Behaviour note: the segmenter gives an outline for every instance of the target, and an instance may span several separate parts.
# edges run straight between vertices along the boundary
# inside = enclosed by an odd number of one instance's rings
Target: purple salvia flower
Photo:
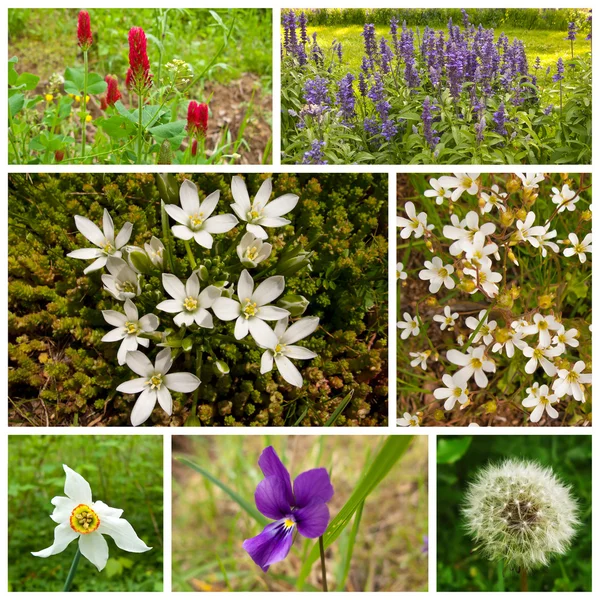
[[[384,74],[387,74],[391,72],[391,64],[394,55],[385,38],[381,36],[380,43],[380,59],[381,69]]]
[[[337,44],[336,50],[337,54],[340,64],[342,63],[343,51],[342,47],[342,43],[341,42]]]
[[[269,446],[261,454],[258,463],[265,477],[259,484],[255,493],[256,508],[265,516],[274,520],[258,536],[245,540],[242,545],[252,559],[264,572],[268,571],[270,565],[284,560],[290,551],[296,531],[306,538],[318,538],[326,531],[330,517],[327,505],[334,493],[327,470],[322,468],[308,470],[297,476],[292,487],[290,475],[273,448]]]
[[[393,48],[397,56],[399,54],[399,50],[398,31],[398,20],[393,16],[390,21],[390,35],[391,33]]]
[[[331,102],[328,91],[328,79],[318,76],[311,80],[307,80],[304,87],[304,94],[305,102],[310,105],[325,106],[329,106]]]
[[[424,101],[422,107],[422,112],[423,130],[424,136],[431,150],[434,150],[440,139],[437,135],[437,131],[434,130],[432,126],[434,118],[433,115],[433,111],[438,109],[431,102],[428,95]]]
[[[373,68],[377,60],[377,46],[375,28],[375,24],[365,24],[361,35],[364,39],[365,52],[368,59],[368,64],[370,69],[374,69]]]
[[[571,41],[575,41],[578,29],[575,23],[573,22],[569,22],[568,27],[568,33],[566,38],[564,39]]]
[[[398,130],[396,126],[392,120],[388,119],[382,123],[381,130],[381,134],[387,141],[391,141],[394,137],[397,134]]]
[[[497,111],[493,114],[493,118],[495,125],[494,130],[501,135],[506,135],[507,133],[505,126],[506,118],[505,106],[503,102],[499,106]]]
[[[300,33],[300,42],[303,46],[308,43],[307,27],[308,19],[305,12],[303,11],[299,14],[298,22]]]
[[[556,73],[552,78],[555,83],[563,80],[564,78],[564,64],[562,58],[559,58],[557,62],[556,69]]]
[[[338,82],[338,92],[336,97],[337,103],[340,108],[344,122],[353,119],[355,116],[355,97],[353,85],[354,77],[351,73],[349,73]]]
[[[324,160],[324,155],[323,150],[325,146],[325,142],[320,140],[313,140],[311,145],[311,149],[305,152],[303,156],[303,164],[311,164],[324,165],[328,164],[328,161]]]
[[[363,98],[367,96],[368,91],[368,87],[366,78],[365,73],[361,70],[358,77],[358,85],[359,91],[361,95]]]
[[[486,121],[484,116],[482,116],[479,121],[477,125],[475,126],[476,138],[477,142],[480,143],[483,141],[484,137],[484,133],[486,126]]]
[[[469,28],[470,23],[469,18],[467,11],[463,8],[461,8],[463,29],[468,30]]]
[[[543,113],[545,116],[549,116],[552,112],[553,108],[553,104],[549,104],[543,111]]]
[[[401,36],[400,34],[399,49],[400,55],[405,65],[405,80],[409,88],[417,88],[420,84],[420,78],[416,68],[416,63],[414,53],[414,38],[412,30],[408,29],[404,22]]]
[[[370,135],[375,136],[380,133],[380,129],[378,124],[376,120],[371,118],[365,118],[363,125],[364,130]]]

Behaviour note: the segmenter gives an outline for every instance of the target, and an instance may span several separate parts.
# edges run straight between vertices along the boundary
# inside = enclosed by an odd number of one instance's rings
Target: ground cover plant
[[[406,9],[349,10],[348,18],[343,11],[284,11],[282,15],[282,162],[287,163],[326,164],[520,164],[588,164],[591,160],[591,12],[586,10],[561,11],[560,17],[542,18],[538,10],[501,10],[457,11]],[[548,35],[530,31],[523,25],[536,22],[552,29]]]
[[[476,436],[439,436],[437,442],[437,587],[438,591],[486,591],[490,592],[537,591],[575,592],[591,590],[592,499],[591,470],[592,451],[590,435],[546,436]]]
[[[273,436],[230,436],[218,438],[175,436],[173,440],[173,589],[177,591],[321,591],[325,580],[329,591],[427,591],[427,444],[423,436]],[[263,494],[266,487],[281,488],[274,480],[277,474],[286,479],[285,471],[291,474],[296,504],[303,505],[309,493],[315,496],[312,511],[318,511],[320,517],[306,523],[306,508],[292,509],[287,538],[294,537],[288,552],[282,552],[264,571],[253,559],[261,560],[251,539],[260,539],[264,527],[281,527],[276,514],[266,510]],[[324,580],[317,535],[322,535],[325,561]],[[276,455],[284,468],[273,471]],[[264,555],[268,555],[268,544],[263,544]],[[311,486],[302,486],[309,479]]]
[[[387,421],[387,176],[376,174],[328,175],[229,175],[41,174],[11,176],[10,225],[10,403],[12,425],[150,425],[385,425]]]
[[[503,174],[400,175],[398,184],[397,307],[398,347],[398,425],[501,426],[585,426],[591,422],[591,226],[591,179],[590,175],[529,173]]]
[[[271,45],[269,36],[256,36],[256,30],[271,30],[271,10],[262,9],[209,10],[205,9],[97,9],[79,12],[69,9],[9,9],[9,161],[14,164],[218,164],[270,162],[271,148]]]
[[[23,436],[10,436],[8,447],[8,591],[59,592],[66,588],[75,592],[105,591],[140,592],[163,591],[163,552],[162,541],[163,473],[162,438],[151,436]],[[65,549],[54,548],[52,554],[39,552],[43,548],[52,545],[55,527],[58,541],[64,534],[64,529],[73,530],[72,540]],[[79,504],[72,513],[73,527],[59,522],[66,509],[69,516],[74,501]],[[108,557],[96,548],[102,537],[108,544]],[[93,499],[92,510],[82,516],[83,503],[89,504],[89,488]],[[70,569],[76,558],[78,547],[82,552],[74,573],[70,577]],[[123,511],[119,517],[109,507]]]

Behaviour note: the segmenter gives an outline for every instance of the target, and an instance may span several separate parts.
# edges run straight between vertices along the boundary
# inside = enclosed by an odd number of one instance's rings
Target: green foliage
[[[85,558],[81,558],[71,591],[133,591],[142,592],[163,591],[163,548],[162,543],[163,469],[162,436],[38,436],[9,436],[8,475],[8,571],[9,591],[27,591],[44,592],[61,591],[76,551],[76,542],[72,542],[64,552],[48,558],[31,556],[31,551],[38,551],[52,544],[55,523],[49,517],[53,509],[50,500],[56,496],[64,496],[65,475],[61,465],[66,464],[87,479],[92,489],[94,501],[101,500],[110,506],[124,510],[123,518],[129,521],[139,536],[152,550],[142,554],[129,553],[119,549],[110,537],[106,537],[109,547],[109,561],[101,573]]]
[[[202,368],[197,417],[202,425],[323,425],[333,417],[336,426],[383,425],[387,419],[387,176],[376,174],[274,175],[273,194],[294,193],[300,196],[299,204],[289,216],[293,223],[277,232],[272,253],[264,268],[275,267],[285,246],[297,241],[301,249],[313,251],[311,272],[306,268],[286,278],[286,294],[299,294],[309,299],[311,315],[320,316],[320,327],[306,344],[320,356],[303,368],[304,388],[291,388],[275,373],[259,374],[260,351],[224,341],[218,345],[220,358],[229,364],[232,372],[219,378],[209,357]],[[13,176],[10,183],[9,332],[11,418],[14,422],[41,425],[89,424],[127,425],[132,406],[131,397],[114,392],[117,385],[131,376],[128,368],[116,365],[117,345],[99,342],[108,329],[100,311],[120,307],[102,288],[99,271],[84,277],[82,261],[66,258],[67,253],[82,246],[82,237],[74,233],[74,215],[80,214],[100,223],[104,206],[111,211],[118,231],[126,220],[134,224],[130,243],[141,247],[154,235],[163,239],[160,216],[160,197],[154,174],[43,174]],[[231,202],[231,175],[193,175],[201,196],[220,189],[223,206]],[[155,425],[181,425],[189,415],[193,399],[177,393],[171,420],[158,409],[153,418]],[[141,315],[155,308],[162,286],[157,271],[145,277],[144,292],[148,305],[139,307]],[[266,175],[246,175],[250,196],[255,194]],[[221,255],[240,231],[238,226],[214,250]],[[190,275],[186,259],[180,260],[175,272],[181,277]],[[194,370],[192,357],[183,353],[182,370]],[[185,257],[183,242],[175,241],[176,255]],[[212,264],[213,274],[223,267],[220,258]]]
[[[480,468],[491,462],[499,462],[507,458],[534,460],[553,469],[558,478],[570,486],[580,508],[580,525],[571,548],[566,554],[553,559],[547,567],[528,573],[529,591],[591,591],[591,524],[592,512],[591,459],[592,455],[591,436],[512,436],[478,435],[473,437],[453,436],[438,437],[437,491],[437,577],[438,591],[519,591],[519,573],[504,569],[480,557],[474,550],[473,543],[463,531],[460,509],[468,484]],[[458,461],[448,463],[438,451],[443,447],[445,455],[449,447],[465,446],[470,446]]]

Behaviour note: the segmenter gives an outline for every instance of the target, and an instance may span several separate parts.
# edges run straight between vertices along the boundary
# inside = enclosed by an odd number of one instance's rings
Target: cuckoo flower
[[[67,256],[73,258],[86,260],[95,259],[93,263],[84,270],[84,274],[103,268],[107,264],[108,257],[112,256],[120,258],[122,255],[121,250],[127,243],[130,239],[133,225],[127,221],[115,239],[114,223],[108,211],[104,208],[103,221],[103,231],[89,219],[78,215],[75,216],[75,223],[77,228],[82,235],[98,248],[83,248],[70,252]]]
[[[111,507],[100,501],[92,502],[92,492],[89,483],[80,475],[67,466],[63,465],[66,476],[64,491],[66,496],[59,496],[52,498],[51,503],[56,507],[50,517],[57,525],[54,531],[54,543],[49,547],[38,552],[31,552],[34,556],[46,558],[64,551],[71,542],[77,539],[80,553],[86,558],[101,572],[106,565],[110,552],[104,534],[112,537],[117,547],[128,552],[141,553],[151,550],[137,535],[129,522],[121,517],[123,510]]]
[[[258,536],[245,540],[242,546],[254,561],[264,572],[268,571],[270,565],[284,560],[290,551],[296,532],[307,538],[317,538],[323,535],[328,525],[330,516],[327,504],[333,496],[334,492],[327,470],[323,468],[312,469],[304,472],[296,477],[292,486],[290,475],[273,448],[269,445],[261,454],[258,463],[265,477],[259,484],[255,493],[256,506],[261,513],[275,521],[267,526]]]
[[[259,345],[268,343],[272,338],[273,331],[264,321],[278,321],[290,315],[289,311],[278,307],[267,305],[281,295],[285,287],[284,276],[273,276],[260,283],[258,287],[254,290],[254,281],[248,271],[244,269],[240,276],[237,287],[238,301],[223,296],[217,299],[211,309],[220,320],[229,321],[236,319],[234,334],[236,339],[243,339],[249,332]]]
[[[185,180],[180,189],[180,199],[181,207],[173,204],[165,204],[165,210],[170,216],[181,225],[172,226],[172,231],[175,236],[186,241],[193,238],[200,246],[208,249],[212,248],[213,241],[212,234],[224,233],[229,231],[239,223],[235,215],[225,214],[211,217],[219,201],[220,191],[214,191],[200,203],[196,185],[189,180]]]
[[[131,300],[127,299],[124,304],[124,308],[125,314],[117,311],[109,310],[102,310],[103,316],[106,322],[116,328],[104,335],[101,341],[106,342],[122,341],[117,356],[119,365],[125,365],[127,352],[137,350],[138,344],[148,348],[150,341],[148,338],[138,337],[141,333],[150,333],[156,330],[159,325],[159,320],[157,316],[153,314],[147,314],[140,319],[137,308]]]
[[[272,190],[272,183],[270,178],[264,181],[252,202],[250,200],[244,179],[235,175],[232,180],[232,194],[235,202],[230,206],[240,219],[247,223],[246,229],[260,239],[267,239],[268,235],[263,227],[279,227],[291,223],[282,216],[293,210],[300,198],[294,194],[285,194],[269,202]]]
[[[123,383],[117,387],[117,391],[129,394],[140,393],[131,414],[132,425],[137,426],[145,422],[150,416],[157,401],[167,414],[171,416],[172,408],[172,400],[170,391],[185,393],[192,393],[200,384],[200,380],[193,374],[184,372],[168,374],[172,364],[171,351],[168,347],[158,353],[154,366],[144,354],[138,351],[128,352],[126,361],[131,370],[141,377]]]

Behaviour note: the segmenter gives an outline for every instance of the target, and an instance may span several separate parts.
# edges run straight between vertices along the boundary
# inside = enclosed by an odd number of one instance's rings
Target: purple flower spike
[[[265,477],[259,484],[255,493],[255,502],[258,510],[267,517],[276,521],[266,526],[258,536],[245,540],[243,546],[253,560],[265,573],[271,565],[285,559],[291,548],[296,531],[306,538],[318,538],[326,531],[329,521],[329,511],[327,504],[334,494],[327,470],[323,468],[319,468],[306,471],[297,476],[292,486],[290,475],[273,448],[269,446],[261,454],[258,463]]]

